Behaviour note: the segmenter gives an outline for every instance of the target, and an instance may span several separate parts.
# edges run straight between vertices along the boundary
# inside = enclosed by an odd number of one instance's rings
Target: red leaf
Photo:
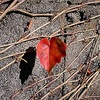
[[[50,41],[46,38],[43,39],[38,43],[37,48],[37,56],[39,57],[40,61],[40,62],[43,66],[45,69],[45,71],[46,69],[49,73],[52,69],[56,64],[56,63],[60,63],[62,56],[63,58],[66,54],[66,50],[65,52],[66,48],[66,44],[61,41],[61,39],[54,37],[53,38],[52,37]]]

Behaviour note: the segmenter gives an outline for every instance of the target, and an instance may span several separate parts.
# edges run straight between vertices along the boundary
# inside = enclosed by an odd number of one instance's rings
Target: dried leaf
[[[54,38],[51,38],[50,42],[47,38],[42,39],[38,44],[37,47],[37,55],[40,60],[40,62],[43,66],[45,69],[46,70],[50,73],[50,72],[54,66],[58,63],[60,63],[62,56],[63,58],[66,54],[66,44],[61,41],[62,40],[56,37],[52,37]]]

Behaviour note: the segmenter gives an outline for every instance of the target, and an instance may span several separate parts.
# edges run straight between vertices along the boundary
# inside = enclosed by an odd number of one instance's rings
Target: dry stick
[[[92,84],[95,79],[99,73],[99,71],[97,71],[96,75],[94,77],[91,81],[88,86],[82,93],[79,97],[78,100],[80,100],[87,91]]]
[[[42,87],[44,88],[42,88],[35,93],[35,94],[30,97],[30,100],[33,98],[40,92],[47,87],[54,82],[59,78],[62,76],[60,74],[58,77],[50,82],[44,86]]]
[[[65,13],[67,13],[67,11],[74,9],[83,7],[89,5],[89,4],[100,3],[100,0],[96,1],[94,1],[85,3],[78,5],[68,8],[65,9],[54,18],[54,20],[60,16],[61,15]]]
[[[51,94],[56,90],[66,84],[67,84],[70,79],[74,77],[74,75],[76,75],[83,67],[84,69],[84,66],[80,66],[82,67],[80,68],[74,73],[63,83],[58,86],[54,89],[49,92],[40,99],[43,100],[44,100],[45,97]]]
[[[5,52],[9,49],[15,45],[15,44],[12,43],[12,45],[10,45],[3,50],[0,51],[0,53],[4,53]],[[21,39],[17,42],[18,43],[24,40],[23,38]]]
[[[26,52],[24,51],[25,52],[20,52],[8,55],[9,56],[5,56],[1,58],[0,59],[1,60],[11,57],[23,54]]]
[[[29,34],[25,37],[23,38],[26,38],[30,36],[32,34],[38,30],[51,23],[52,22],[47,22],[47,23],[41,26]],[[72,12],[74,10],[72,9],[77,10],[75,8],[81,7],[79,6],[83,6],[83,5],[79,5],[77,6],[67,9],[67,10],[66,14],[68,12]],[[64,28],[67,28],[75,25],[84,23],[86,21],[82,21],[82,22],[75,23],[67,26]],[[57,18],[64,13],[65,10],[63,10],[63,11],[53,18],[52,21],[53,21]],[[88,5],[88,4],[97,3],[98,1],[94,2],[89,2],[85,4],[84,5]],[[13,43],[10,44],[10,45],[15,44],[14,45],[17,43],[17,44],[25,41],[18,42],[20,41],[17,42]],[[7,7],[10,8],[7,10],[11,9],[12,6],[14,6],[14,3],[12,3],[11,6]],[[99,16],[99,15],[92,18],[89,19],[93,19],[99,17]],[[9,43],[8,45],[1,46],[1,47],[8,46],[9,46]],[[9,50],[7,49],[11,47],[9,47],[5,50]],[[23,0],[23,1],[21,3],[25,1]],[[20,3],[19,2],[19,4],[20,4]],[[60,30],[59,29],[59,31],[60,31]]]
[[[45,24],[36,29],[32,32],[30,33],[26,36],[26,37],[25,36],[23,41],[19,41],[12,43],[4,45],[1,45],[0,47],[4,47],[12,45],[14,45],[27,41],[31,39],[30,37],[30,39],[24,39],[30,36],[32,34],[42,28],[50,23],[51,22],[49,22]],[[68,28],[76,25],[84,23],[86,21],[79,21],[81,22],[77,22],[70,25],[65,26],[64,28]],[[95,16],[89,19],[92,19],[100,17],[100,15],[96,15],[98,16]],[[38,36],[36,37],[34,38],[36,38],[40,37]],[[57,31],[57,32],[61,32],[59,31],[61,30]],[[52,36],[48,36],[46,37],[50,37]],[[22,37],[22,39],[23,39],[23,38]]]
[[[77,60],[82,53],[92,42],[92,39],[81,51],[77,56],[71,63],[70,66],[67,67],[67,69],[69,69],[73,63]]]
[[[80,21],[66,26],[63,28],[68,28],[73,26],[85,23],[87,21]],[[91,17],[90,20],[100,17],[100,15],[96,15],[98,16]]]
[[[99,71],[95,72],[83,85],[80,86],[79,89],[73,94],[69,100],[72,100],[74,96],[82,89],[87,85],[86,91],[91,85],[92,82],[95,80],[96,77],[97,77],[97,75],[99,74]],[[78,100],[81,100],[78,98]],[[89,81],[91,82],[89,83]],[[93,79],[92,78],[93,78]],[[91,79],[92,79],[92,80]],[[90,80],[91,80],[91,81]],[[88,84],[88,85],[87,85]],[[84,93],[84,92],[83,93]]]
[[[99,3],[100,1],[93,1],[95,2],[90,2],[76,6],[72,7],[68,9],[63,10],[63,11],[53,18],[52,21],[53,21],[61,15],[66,11],[67,12],[65,13],[70,12],[75,9],[76,11],[76,8],[83,7],[81,6],[91,4],[95,3]],[[25,38],[29,37],[29,36],[38,30],[51,23],[52,22],[48,22],[46,23],[35,30],[27,35]],[[75,24],[71,24],[71,26],[67,25],[69,26],[66,26],[66,28],[70,27],[75,25]],[[98,15],[92,18],[91,19],[95,18],[100,17],[100,15]],[[76,26],[78,23],[81,24],[79,21],[77,24],[76,22]],[[84,21],[81,22],[84,23]],[[0,45],[0,47],[1,47],[1,46]]]
[[[23,37],[22,40],[21,38],[18,42],[14,42],[14,44],[13,44],[1,51],[0,52],[0,53],[4,53],[6,51],[11,47],[12,47],[16,44],[20,42],[24,41]],[[78,33],[84,32],[93,31],[95,29],[90,29],[88,30],[78,31],[74,33],[69,33],[69,34],[73,34],[71,35]],[[67,35],[68,33],[66,34],[67,33],[63,34],[57,34],[57,32],[56,32],[52,34],[51,33],[50,38],[52,37],[64,35]],[[28,39],[27,41],[33,39],[37,38],[50,37],[48,36],[39,36],[35,37],[32,37]],[[86,38],[85,39],[88,39],[96,36],[97,35]],[[82,41],[84,39],[80,40],[74,42]],[[75,43],[73,42],[69,44]],[[58,35],[55,35],[56,34]],[[26,40],[25,40],[25,41],[26,41]]]
[[[81,55],[82,52],[90,45],[92,41],[89,42],[82,50],[82,51],[78,54],[78,56],[71,62],[71,64],[66,68],[69,69],[73,63],[78,59],[78,57]],[[7,67],[4,67],[0,69],[0,70],[2,69],[2,70],[4,69],[7,68]],[[63,73],[67,71],[65,69],[64,72],[62,72]],[[22,55],[24,52],[22,52]],[[23,56],[21,55],[21,57]],[[5,59],[6,57],[4,57]],[[9,55],[12,56],[12,55]],[[9,56],[8,56],[9,57]],[[2,58],[1,58],[2,59]],[[9,67],[9,66],[8,67]]]
[[[47,79],[52,78],[56,76],[59,76],[57,75],[53,75],[48,77],[47,77],[40,80],[24,88],[19,90],[16,92],[11,96],[10,95],[10,100],[12,100],[15,96],[29,88],[30,88],[35,85]],[[68,81],[71,82],[77,82],[79,80],[70,80],[72,81]]]
[[[73,9],[77,10],[75,9],[86,5],[97,3],[100,3],[100,1],[93,1],[95,2],[90,2],[86,3],[76,6],[72,7],[68,9],[63,10],[62,12],[55,16],[52,20],[53,21],[58,18],[58,17],[66,12],[67,13],[68,11],[69,13],[71,9],[71,13]],[[43,27],[51,23],[52,22],[47,22],[47,23],[43,25]],[[34,33],[34,31],[32,32],[26,36],[26,39],[28,35],[29,36]]]
[[[56,34],[61,30],[59,30],[55,32],[49,36],[35,36],[27,39],[23,39],[22,37],[23,41],[21,40],[20,42],[20,40],[16,42],[8,44],[2,45],[0,46],[1,48],[6,47],[12,45],[16,45],[22,42],[24,42],[34,39],[41,38],[45,38],[45,37],[49,38],[50,36],[50,38],[55,36],[59,36],[63,34],[53,35]],[[88,29],[90,30],[78,31],[79,32],[78,33],[90,31],[93,31],[95,29]],[[65,32],[65,35],[67,35],[68,33],[66,34]],[[74,33],[75,35],[77,32]],[[69,33],[70,35],[72,33]],[[73,32],[72,34],[73,35]]]
[[[48,13],[44,14],[36,14],[30,13],[21,9],[16,9],[14,10],[28,15],[34,17],[51,17],[55,15],[53,14]]]
[[[84,5],[92,4],[95,3],[99,3],[100,1],[96,1],[94,2],[90,2],[76,6],[69,9],[67,9],[67,11],[75,8],[82,7]],[[62,11],[59,15],[55,16],[53,20],[54,20],[60,16],[60,15],[64,13],[61,13],[64,11]],[[47,23],[42,26],[44,27],[46,25],[48,25],[48,23]],[[93,17],[95,18],[100,17],[98,16],[100,15]]]
[[[89,5],[89,4],[100,3],[100,1],[91,1],[93,2],[89,2],[78,5],[67,9],[65,9],[60,13],[56,16],[55,16],[53,20],[54,20],[60,16],[61,15],[65,13],[67,13],[67,11],[74,9],[83,7]],[[12,7],[15,5],[17,0],[13,0],[16,2],[13,4],[13,6],[9,6],[5,11],[0,17],[0,20],[8,13],[11,8]],[[26,0],[22,0],[24,1]],[[10,9],[8,9],[9,7]],[[13,8],[12,10],[14,10]],[[14,8],[15,8],[16,7],[14,7]]]
[[[14,63],[16,60],[14,60],[5,66],[1,68],[0,67],[0,71],[4,70],[5,69]]]
[[[83,100],[89,98],[100,98],[100,96],[86,96],[83,98],[80,99]]]
[[[82,81],[83,80],[81,85],[83,84],[87,75],[87,73],[89,69],[92,62],[92,60],[91,60],[93,56],[96,45],[99,38],[99,37],[96,37],[94,38],[91,48],[90,48],[90,51],[89,51],[88,58],[86,59],[85,63],[87,63],[86,67],[87,66],[86,71]],[[78,96],[78,95],[77,95]],[[77,98],[78,98],[78,97]]]
[[[11,0],[0,0],[0,4],[10,1]]]
[[[16,59],[12,61],[8,64],[5,66],[1,68],[0,67],[0,71],[4,70],[5,69],[11,65],[15,62],[16,62],[18,58],[23,60],[26,61],[23,59],[22,58],[23,55],[22,55],[20,56]]]
[[[87,72],[89,69],[92,62],[93,55],[96,48],[97,43],[99,39],[99,34],[96,41],[96,42],[93,49],[89,63],[87,67],[87,69],[85,75],[83,79],[83,80],[82,84],[84,82],[87,74]],[[80,95],[79,99],[82,97],[87,90],[86,90]],[[95,39],[96,39],[96,38],[95,37]]]
[[[80,83],[78,86],[65,95],[58,100],[62,100],[76,91],[80,86]]]
[[[10,6],[2,13],[2,15],[0,16],[0,22],[2,19],[7,13],[15,9],[16,7],[18,7],[20,4],[22,4],[25,0],[22,0],[18,2],[18,0],[15,0],[10,4]],[[17,2],[18,2],[18,3]],[[16,4],[17,3],[17,4]]]
[[[18,0],[14,0],[11,4],[4,12],[0,17],[0,22],[4,16],[8,13],[11,8],[12,7],[16,4]]]
[[[49,24],[50,23],[52,22],[47,22],[47,23],[41,26],[32,32],[33,33],[45,26]],[[18,41],[19,42],[11,43],[10,45],[12,45],[15,44],[13,45],[20,43],[22,43]],[[21,39],[23,39],[29,37],[29,35],[31,35],[31,33],[25,37]],[[67,12],[72,12],[74,10],[71,10]],[[8,45],[4,45],[6,46],[9,46],[9,43]],[[73,9],[76,10],[78,9]],[[48,37],[47,35],[46,37]],[[21,41],[23,42],[25,41]],[[8,50],[7,48],[6,50]],[[26,40],[27,42],[27,39]],[[9,48],[10,47],[8,47],[8,48]]]
[[[92,75],[86,82],[86,83],[84,83],[81,87],[80,83],[78,86],[78,90],[73,92],[75,93],[73,94],[72,97],[77,94],[78,91],[85,87],[88,82],[90,81],[93,76],[94,78],[94,75]],[[64,95],[64,96],[59,99],[60,100],[62,100],[68,96],[68,94],[72,94],[70,92]],[[72,100],[72,98],[68,99],[71,100]],[[85,66],[85,65],[84,64],[84,66]],[[72,89],[72,91],[73,91],[73,90]]]
[[[96,81],[95,81],[90,85],[92,85],[97,82],[100,81],[100,79],[96,79]]]
[[[61,29],[60,29],[50,35],[50,38],[54,37],[54,36],[60,36],[60,35],[74,35],[74,34],[82,33],[83,32],[93,31],[94,29],[89,29],[89,30],[81,30],[81,31],[72,32],[72,33],[56,34],[61,31]],[[65,27],[62,27],[62,30],[64,30],[65,29]],[[57,35],[56,35],[57,34]]]
[[[62,100],[69,95],[76,91],[80,86],[79,84],[77,87],[70,92],[65,95],[61,98],[58,100]],[[98,82],[100,80],[99,78]],[[91,85],[93,84],[92,82]],[[72,100],[71,98],[70,100]],[[88,86],[88,88],[89,88],[89,87]]]
[[[18,6],[24,2],[26,0],[16,0],[19,1],[18,3],[10,8],[9,12],[14,10],[18,8]]]
[[[1,53],[3,53],[12,47],[12,45],[9,46],[3,50],[1,51],[0,52]]]
[[[92,41],[88,43],[82,50],[77,57],[78,58],[85,49],[90,45]],[[27,89],[33,87],[31,86],[35,85],[35,83],[32,83],[34,84],[27,86],[29,87],[24,88],[23,91]],[[74,63],[77,59],[74,59],[68,66],[68,68]],[[56,75],[56,76],[60,76],[59,75],[64,73],[68,71],[67,69],[62,72]],[[36,85],[38,83],[47,79],[51,77],[50,76],[37,82]],[[16,92],[15,95],[11,96],[14,97],[15,97],[18,92]]]
[[[19,52],[17,53],[11,54],[7,56],[5,56],[1,58],[0,59],[1,60],[5,59],[9,57],[15,56],[20,54],[24,54],[26,52]],[[86,40],[87,39],[91,39],[98,36],[99,35],[95,35],[95,36],[88,37],[83,39],[78,40],[70,43],[70,45],[74,43],[83,41],[85,39]],[[95,56],[97,57],[93,59],[95,59],[99,56]]]
[[[28,15],[34,17],[51,17],[55,15],[53,14],[48,14],[50,13],[42,14],[33,14],[28,12],[21,9],[15,9],[15,11],[18,11]],[[66,12],[67,13],[72,12],[78,10],[77,8],[75,9],[73,9]]]
[[[99,36],[94,38],[95,45],[94,45],[92,53],[90,58],[88,59],[90,59],[87,67],[86,72],[84,76],[82,84],[84,82],[87,74],[87,72],[89,69],[92,61],[91,60],[93,56],[94,52],[96,48],[97,42],[99,41],[100,35],[97,35]],[[95,43],[95,41],[96,41],[96,42]],[[91,49],[91,48],[90,47],[90,49]]]
[[[98,55],[95,56],[90,60],[93,61],[98,58]],[[99,54],[100,54],[100,53],[99,52]]]
[[[48,79],[59,75],[53,75],[48,77],[47,77],[40,80],[24,88],[20,90],[19,90],[11,96],[10,95],[10,100],[11,100],[17,95],[23,91],[27,90],[29,88],[34,87],[32,86],[36,85],[41,82]]]
[[[69,44],[75,44],[73,43],[79,42],[90,39],[97,37],[99,35],[95,35],[93,36],[82,39],[75,41]]]

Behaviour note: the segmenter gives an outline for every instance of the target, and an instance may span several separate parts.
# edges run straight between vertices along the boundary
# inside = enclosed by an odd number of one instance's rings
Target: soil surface
[[[0,46],[3,45],[11,43],[16,42],[28,34],[32,32],[33,32],[31,36],[29,37],[38,36],[48,36],[67,25],[67,26],[71,24],[86,20],[83,24],[80,24],[69,27],[57,33],[62,35],[57,37],[61,38],[66,44],[66,45],[72,42],[73,41],[77,41],[81,39],[85,39],[82,41],[73,43],[68,46],[66,52],[66,57],[62,59],[61,63],[57,64],[53,69],[52,71],[52,75],[58,74],[66,69],[70,63],[74,60],[81,51],[91,40],[91,39],[86,40],[85,38],[93,36],[98,34],[96,32],[92,30],[83,32],[82,31],[87,30],[96,28],[98,31],[97,27],[99,27],[100,29],[100,16],[94,19],[90,20],[89,18],[99,15],[100,15],[100,3],[96,4],[90,4],[90,5],[79,8],[76,10],[67,14],[65,13],[60,16],[54,21],[52,21],[52,18],[65,9],[79,5],[87,2],[94,1],[96,0],[25,0],[18,8],[31,13],[36,14],[54,14],[54,16],[52,17],[43,17],[36,16],[38,17],[33,17],[23,13],[16,11],[12,11],[8,13],[7,14],[0,22]],[[36,56],[36,59],[34,67],[32,73],[22,87],[21,82],[19,78],[20,71],[19,64],[20,66],[20,61],[14,63],[0,72],[0,100],[9,100],[12,95],[16,92],[22,88],[24,88],[40,80],[49,76],[47,72],[45,70],[40,63],[38,58]],[[61,75],[61,77],[54,82],[48,86],[43,90],[37,94],[33,100],[39,100],[47,93],[66,81],[66,79],[70,76],[73,71],[77,69],[80,64],[84,63],[87,58],[87,54],[88,55],[92,44],[90,44],[83,52],[79,57],[71,66],[71,72],[65,72],[65,73]],[[2,53],[1,51],[5,49],[6,47],[4,48],[0,47],[0,58],[1,58],[8,55],[24,51],[30,47],[35,47],[37,44],[41,39],[42,38],[38,38],[23,42],[16,45],[13,45],[7,50]],[[54,77],[49,79],[48,79],[39,83],[24,91],[15,96],[12,100],[27,100],[40,89],[44,87],[47,83],[52,82],[50,81],[56,78]],[[64,85],[43,99],[44,100],[58,100],[62,97],[67,93],[71,91],[74,87],[76,87],[78,83],[70,83]],[[100,81],[98,81],[93,85],[91,86],[84,96],[84,97],[89,96],[99,96],[99,97],[85,98],[83,99],[86,100],[100,100],[100,86]],[[99,65],[100,68],[100,39],[99,39],[94,52],[94,56],[98,54],[98,57],[94,60],[93,61],[91,67],[91,71],[95,71]],[[2,68],[17,58],[19,56],[15,56],[13,57],[9,57],[0,61],[0,68]],[[4,11],[12,2],[12,0],[9,1],[1,4],[0,5],[0,11]],[[34,32],[34,30],[43,25],[51,20],[51,23],[40,29]],[[80,30],[81,32],[78,33],[74,35],[63,35],[65,31],[65,33],[69,33],[71,34],[76,32]],[[80,77],[81,78],[80,74],[78,74],[72,79],[74,80],[79,78]],[[30,21],[32,22],[31,28],[27,29],[27,26]],[[96,79],[100,79],[100,74],[99,74]],[[76,97],[72,100],[77,100]],[[70,100],[67,98],[63,99],[66,100]]]

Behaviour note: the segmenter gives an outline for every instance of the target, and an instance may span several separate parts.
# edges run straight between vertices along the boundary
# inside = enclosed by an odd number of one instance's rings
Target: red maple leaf
[[[50,42],[47,38],[42,39],[38,44],[37,47],[37,55],[40,60],[40,62],[43,66],[45,69],[46,70],[50,73],[50,72],[54,66],[58,63],[60,63],[62,57],[66,56],[66,45],[63,41],[62,43],[62,40],[56,37],[52,37],[54,38],[51,38]]]

